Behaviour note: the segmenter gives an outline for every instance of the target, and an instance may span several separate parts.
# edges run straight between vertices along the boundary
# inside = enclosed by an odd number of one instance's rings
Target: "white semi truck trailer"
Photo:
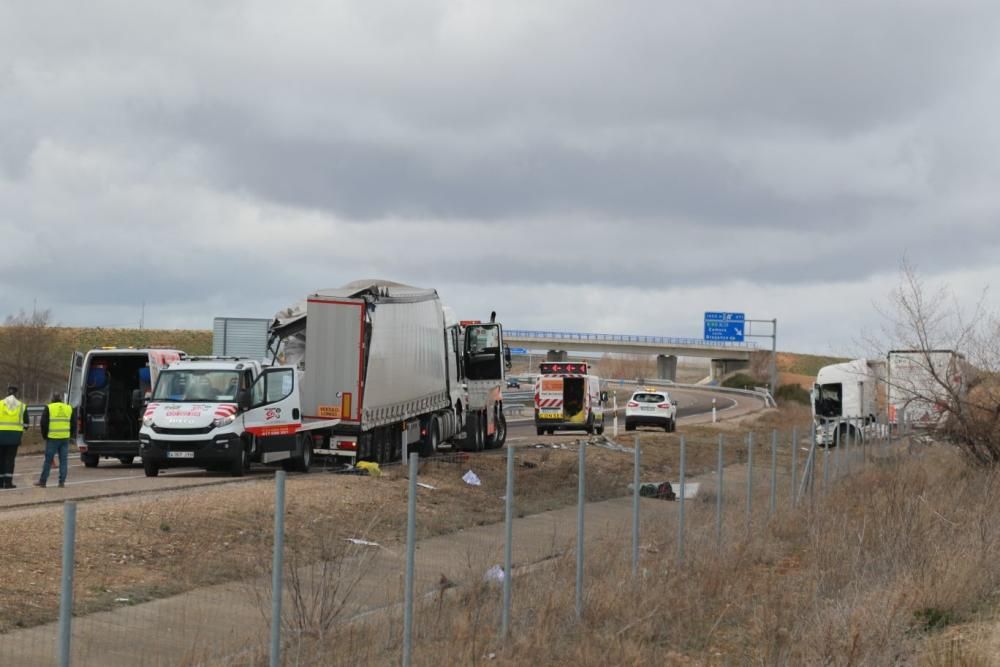
[[[270,349],[285,362],[303,370],[300,391],[302,431],[310,433],[315,453],[384,463],[400,459],[404,443],[428,456],[442,443],[473,451],[502,447],[507,436],[501,395],[510,356],[503,342],[502,328],[492,315],[489,322],[458,322],[441,303],[436,291],[385,281],[370,280],[351,283],[341,288],[318,290],[301,303],[281,312],[272,324]],[[334,425],[314,429],[311,424],[330,424]]]
[[[893,350],[888,353],[888,416],[891,425],[905,424],[918,427],[936,427],[947,413],[949,408],[966,393],[966,364],[964,356],[953,350],[937,350]]]

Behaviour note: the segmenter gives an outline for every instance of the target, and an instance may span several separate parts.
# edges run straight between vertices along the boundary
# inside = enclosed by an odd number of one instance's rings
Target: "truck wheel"
[[[487,441],[487,448],[492,449],[498,449],[503,447],[506,441],[507,433],[506,421],[502,413],[496,418],[495,433]]]
[[[466,447],[467,451],[480,452],[483,448],[483,428],[481,422],[481,414],[477,411],[473,411],[468,414],[466,422]]]
[[[305,473],[309,473],[313,460],[313,442],[311,436],[303,436],[299,439],[301,440],[302,456],[295,461],[295,468],[298,472]]]
[[[160,472],[160,468],[157,464],[143,461],[143,465],[144,471],[146,477],[157,477]]]
[[[628,431],[634,431],[635,429],[635,424],[626,421],[625,426],[625,430]]]
[[[250,468],[250,449],[243,444],[241,453],[237,459],[232,462],[230,470],[231,477],[243,477]]]
[[[133,464],[135,457],[133,456],[121,456],[117,458],[122,464],[127,466]]]
[[[427,435],[421,439],[419,447],[419,455],[425,458],[431,456],[436,453],[438,445],[438,428],[436,419],[431,418],[428,425]]]
[[[542,436],[544,433],[545,431],[546,430],[540,427],[536,427],[536,433],[538,436]]]
[[[94,454],[88,453],[81,453],[81,460],[86,467],[90,468],[94,468],[98,466],[99,462],[99,456]]]
[[[598,425],[596,428],[596,433],[599,435],[603,435],[605,428],[604,422],[603,419],[602,420]]]

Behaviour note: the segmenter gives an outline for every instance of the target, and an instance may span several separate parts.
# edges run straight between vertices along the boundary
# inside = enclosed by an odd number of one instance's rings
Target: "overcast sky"
[[[37,304],[64,325],[137,326],[143,300],[147,328],[210,327],[213,316],[268,316],[311,291],[373,276],[434,288],[463,317],[486,317],[494,308],[508,327],[700,337],[704,310],[731,310],[778,320],[781,350],[850,354],[893,284],[904,252],[925,276],[973,298],[984,284],[1000,285],[1000,122],[1000,5],[994,2],[884,1],[506,1],[438,0],[148,2],[95,0],[82,8],[62,0],[0,1],[0,316]]]

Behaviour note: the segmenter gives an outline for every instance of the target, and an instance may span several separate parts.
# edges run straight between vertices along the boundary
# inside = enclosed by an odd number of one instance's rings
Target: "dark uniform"
[[[17,388],[11,385],[8,389],[9,396],[0,401],[0,489],[9,489],[16,488],[13,482],[14,469],[17,450],[21,442],[24,430],[29,426],[29,420],[25,404],[16,398]]]

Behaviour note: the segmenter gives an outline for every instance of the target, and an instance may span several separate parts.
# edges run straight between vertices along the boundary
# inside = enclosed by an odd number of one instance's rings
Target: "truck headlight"
[[[237,415],[233,414],[225,417],[216,417],[213,421],[213,426],[217,428],[231,424],[235,421]]]
[[[150,429],[153,425],[153,417],[151,416],[147,416],[143,418],[142,422],[144,427],[149,427]]]

